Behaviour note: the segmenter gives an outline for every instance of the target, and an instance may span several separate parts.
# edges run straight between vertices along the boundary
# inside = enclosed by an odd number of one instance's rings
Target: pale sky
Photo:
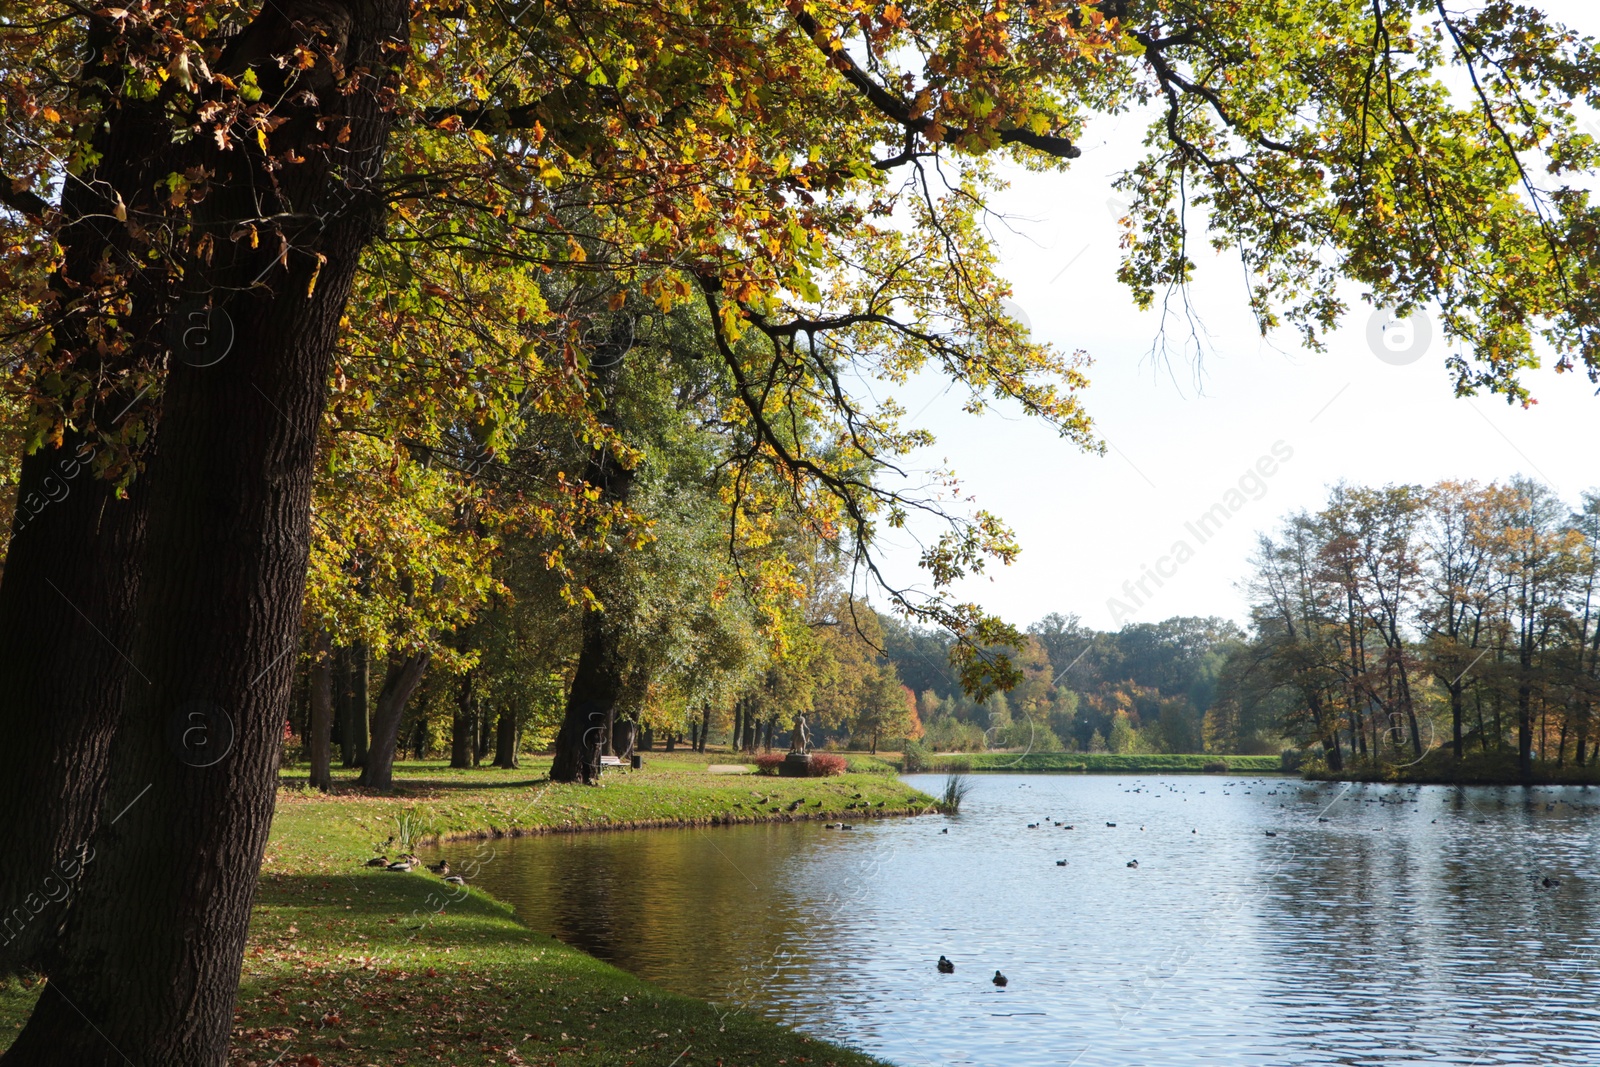
[[[1105,457],[1083,454],[1036,422],[990,414],[974,420],[932,378],[911,384],[896,396],[940,441],[919,462],[953,467],[976,503],[1005,517],[1024,548],[1019,562],[959,586],[958,593],[1022,625],[1053,611],[1080,614],[1086,624],[1104,629],[1176,615],[1220,615],[1244,622],[1247,604],[1239,588],[1256,535],[1293,510],[1318,507],[1337,480],[1376,484],[1474,478],[1487,482],[1520,473],[1549,482],[1571,505],[1586,488],[1600,487],[1600,399],[1585,376],[1542,369],[1527,376],[1539,403],[1527,411],[1490,396],[1456,400],[1444,364],[1448,350],[1436,329],[1422,357],[1402,366],[1380,360],[1366,340],[1369,310],[1358,304],[1323,354],[1303,350],[1290,332],[1262,342],[1246,309],[1243,272],[1236,259],[1212,259],[1207,248],[1196,256],[1201,269],[1193,298],[1211,338],[1198,386],[1191,362],[1159,366],[1148,357],[1159,315],[1139,312],[1114,275],[1119,259],[1110,180],[1132,160],[1143,123],[1132,116],[1091,131],[1083,155],[1066,175],[1018,173],[995,205],[1012,216],[1012,231],[996,227],[1004,268],[1036,336],[1066,350],[1085,349],[1094,357],[1085,403],[1109,449]],[[1247,479],[1247,502],[1204,544],[1185,526],[1223,499],[1274,445],[1293,454],[1258,481]],[[887,536],[889,573],[899,581],[916,581],[915,552],[908,536]],[[1585,32],[1600,30],[1600,16],[1565,3],[1544,7]],[[1123,590],[1160,562],[1169,575],[1158,589],[1149,577],[1137,606]],[[1170,554],[1180,539],[1194,552],[1181,562]]]

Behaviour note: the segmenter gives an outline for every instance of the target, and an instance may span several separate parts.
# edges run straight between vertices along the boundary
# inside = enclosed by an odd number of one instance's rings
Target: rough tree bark
[[[145,489],[137,480],[123,499],[91,469],[100,443],[69,424],[59,442],[47,443],[21,460],[12,529],[0,590],[0,734],[0,810],[9,816],[4,862],[0,868],[0,966],[41,965],[38,950],[54,941],[63,913],[38,896],[43,878],[61,875],[94,834],[114,730],[121,713],[139,584],[138,555],[144,539]],[[132,300],[122,321],[132,345],[122,356],[108,357],[89,340],[86,314],[66,314],[53,324],[55,359],[89,381],[113,381],[124,368],[148,363],[163,350],[160,297],[147,285],[127,228],[106,225],[119,204],[144,204],[169,166],[146,149],[165,126],[161,102],[125,99],[93,128],[92,147],[98,159],[73,181],[64,182],[53,235],[64,255],[50,289],[68,307],[97,288],[94,279],[109,267],[123,270]],[[124,419],[145,417],[139,394],[114,393],[91,405],[87,414],[102,431],[122,429]],[[99,58],[119,32],[109,19],[95,19],[84,44]],[[85,64],[80,84],[113,79],[116,59]]]
[[[419,651],[398,658],[391,656],[373,714],[371,742],[359,781],[362,785],[380,789],[392,789],[393,768],[401,725],[407,703],[422,679],[431,660],[431,653]]]
[[[602,611],[587,611],[582,622],[583,638],[562,725],[556,739],[551,775],[553,781],[595,784],[600,777],[600,760],[610,736],[610,725],[621,687],[615,644],[606,630]]]
[[[366,765],[369,746],[369,686],[370,668],[368,648],[363,642],[337,649],[335,656],[335,704],[340,723],[341,753],[343,765],[348,768],[360,768]]]
[[[497,725],[495,766],[504,769],[514,769],[518,767],[519,732],[516,712],[509,707],[503,708],[499,716]]]
[[[78,877],[64,865],[92,839],[129,668],[121,650],[130,649],[139,574],[132,561],[143,534],[143,496],[117,501],[108,483],[96,478],[78,457],[81,439],[72,434],[61,448],[43,448],[22,462],[19,502],[54,494],[30,522],[19,512],[0,587],[0,728],[8,742],[0,748],[0,811],[7,813],[6,862],[0,866],[0,966],[41,965],[40,950],[53,943],[65,911],[40,892],[46,877]]]
[[[202,368],[174,360],[162,396],[160,448],[147,469],[148,530],[127,691],[99,812],[103,823],[61,938],[60,956],[28,1022],[0,1063],[16,1065],[219,1067],[226,1057],[250,908],[273,808],[282,728],[290,690],[309,543],[309,505],[325,386],[358,255],[377,225],[371,204],[313,215],[303,212],[334,184],[333,154],[379,155],[392,118],[382,101],[389,43],[406,40],[407,7],[399,0],[282,0],[266,7],[216,64],[236,76],[248,62],[288,123],[272,132],[274,151],[293,149],[300,162],[269,173],[251,148],[217,151],[207,217],[220,220],[267,215],[283,220],[291,252],[279,263],[276,248],[249,249],[222,238],[210,279],[232,297],[226,307],[237,340],[225,360]],[[271,59],[300,47],[334,53],[303,71]],[[166,141],[129,148],[166,166]],[[353,72],[352,92],[334,92],[334,69]],[[350,118],[348,141],[330,146],[344,116]],[[289,76],[316,95],[290,95]]]

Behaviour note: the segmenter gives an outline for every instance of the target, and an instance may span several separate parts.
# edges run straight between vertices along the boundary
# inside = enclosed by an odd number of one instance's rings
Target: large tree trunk
[[[281,0],[268,6],[216,66],[237,75],[241,56],[252,57],[265,94],[290,121],[270,134],[273,148],[305,160],[267,172],[252,148],[212,155],[218,171],[205,207],[219,221],[218,265],[207,278],[232,299],[226,310],[236,341],[226,359],[202,368],[174,359],[163,390],[160,446],[148,469],[148,529],[129,683],[100,810],[102,824],[45,991],[3,1062],[16,1065],[220,1067],[226,1057],[251,903],[271,819],[308,555],[310,497],[325,384],[359,252],[372,233],[372,212],[330,212],[319,226],[286,235],[294,251],[279,265],[273,240],[256,250],[226,240],[233,219],[265,216],[291,221],[331,184],[328,141],[345,125],[310,111],[347,114],[351,133],[340,154],[378,153],[391,119],[379,104],[388,41],[406,40],[406,6],[396,1]],[[288,54],[301,43],[332,47],[345,70],[359,71],[348,95],[334,90],[326,60],[296,75],[317,96],[289,95],[284,70],[267,56]],[[165,141],[138,150],[165,165]]]
[[[703,709],[700,727],[698,746],[697,751],[705,753],[707,744],[707,736],[709,732],[711,716],[711,707],[708,705]]]
[[[508,706],[503,708],[499,716],[497,728],[495,766],[504,769],[514,769],[518,767],[519,732],[516,712]]]
[[[333,679],[334,714],[337,721],[341,763],[344,768],[353,768],[357,766],[355,726],[351,712],[348,647],[342,645],[334,650],[332,675]]]
[[[319,631],[313,643],[313,656],[310,685],[311,713],[307,736],[307,746],[310,764],[309,786],[326,792],[332,788],[331,767],[332,671],[330,642],[326,631]]]
[[[136,479],[125,497],[92,471],[100,432],[117,433],[136,421],[153,430],[152,402],[139,391],[112,389],[86,395],[83,410],[72,411],[72,397],[60,397],[70,416],[59,439],[21,459],[10,540],[0,590],[0,796],[7,829],[0,879],[0,916],[0,972],[22,963],[38,964],[36,950],[54,940],[63,910],[38,898],[45,878],[72,880],[95,827],[108,769],[112,736],[122,711],[140,579],[137,560],[145,532],[146,487]],[[58,211],[63,223],[51,234],[64,253],[50,290],[61,303],[52,326],[54,345],[41,391],[60,394],[47,383],[64,369],[69,390],[80,382],[101,390],[131,367],[152,365],[164,352],[160,296],[145,282],[128,228],[106,224],[120,205],[146,204],[170,162],[147,151],[153,137],[169,138],[161,103],[124,96],[96,123],[86,123],[94,163],[63,185]],[[100,286],[112,287],[117,269],[131,298],[119,314],[130,348],[110,355],[88,335]],[[92,19],[85,44],[93,56],[103,56],[126,28],[108,18]],[[109,57],[104,65],[88,63],[78,83],[116,79],[117,61]]]
[[[552,781],[597,784],[600,772],[600,760],[610,736],[611,722],[621,687],[614,643],[607,634],[603,611],[586,611],[582,622],[583,639],[567,702],[566,712],[555,742],[555,755],[550,773]]]
[[[110,484],[95,477],[80,456],[81,439],[74,434],[59,448],[45,447],[22,461],[18,511],[0,590],[0,734],[0,810],[6,816],[5,860],[0,873],[0,973],[13,965],[38,963],[38,950],[52,941],[65,913],[40,891],[47,878],[70,881],[78,875],[78,858],[94,833],[110,755],[110,746],[130,668],[124,652],[131,648],[138,579],[133,558],[143,534],[143,485],[135,487],[133,499],[117,500]],[[43,503],[30,520],[25,502]]]
[[[368,694],[369,658],[366,645],[359,643],[338,649],[335,657],[336,669],[336,705],[340,723],[341,750],[343,765],[348,768],[365,767],[369,744]]]
[[[452,720],[452,738],[451,767],[464,769],[473,766],[472,755],[474,738],[472,704],[472,671],[462,675],[458,688],[456,703]]]
[[[617,757],[627,759],[633,754],[636,745],[637,725],[631,717],[620,716],[614,718],[611,734],[611,754]]]
[[[362,785],[384,790],[391,789],[393,784],[393,767],[401,725],[407,703],[422,679],[431,658],[431,653],[419,651],[402,657],[391,656],[373,715],[371,743],[360,779]]]
[[[598,784],[601,757],[608,742],[621,689],[621,662],[614,637],[603,611],[591,610],[584,612],[581,647],[561,726],[556,738],[550,776],[552,781]],[[635,473],[622,465],[608,447],[590,453],[583,480],[598,490],[602,503],[626,503],[631,494]],[[609,410],[609,399],[633,341],[633,325],[628,322],[615,339],[598,348],[602,358],[594,362],[594,390],[608,400],[607,418],[615,415]],[[614,571],[615,558],[607,553],[594,561],[590,583],[604,600],[608,576]]]
[[[481,703],[475,707],[474,721],[476,737],[473,758],[473,767],[479,766],[488,755],[493,735],[494,718],[491,704]]]

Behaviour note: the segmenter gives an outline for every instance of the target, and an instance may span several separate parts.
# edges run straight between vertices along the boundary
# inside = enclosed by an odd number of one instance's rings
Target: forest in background
[[[749,751],[786,744],[796,714],[805,714],[819,746],[960,751],[1276,754],[1330,771],[1415,762],[1437,751],[1458,760],[1474,755],[1584,766],[1595,760],[1600,676],[1600,495],[1592,490],[1570,505],[1541,483],[1520,477],[1502,484],[1444,481],[1435,485],[1333,486],[1322,509],[1293,513],[1261,538],[1244,574],[1252,618],[1248,631],[1224,618],[1176,617],[1103,632],[1084,626],[1078,616],[1053,613],[1027,627],[1019,648],[1007,650],[1018,678],[980,700],[964,690],[951,663],[952,637],[878,612],[849,594],[843,559],[827,546],[798,536],[805,557],[788,560],[803,596],[783,606],[785,644],[764,637],[747,599],[728,595],[734,575],[711,532],[698,545],[671,526],[659,530],[675,565],[650,570],[651,549],[634,554],[646,584],[621,664],[629,681],[612,750],[716,741]],[[436,672],[419,689],[402,733],[412,756],[451,754],[457,766],[514,760],[517,747],[545,745],[560,723],[574,648],[572,620],[557,608],[503,598],[458,635],[455,653],[473,664],[460,673]],[[360,763],[361,726],[347,714],[334,719],[347,764]],[[360,685],[351,671],[338,688],[342,707],[356,707]]]

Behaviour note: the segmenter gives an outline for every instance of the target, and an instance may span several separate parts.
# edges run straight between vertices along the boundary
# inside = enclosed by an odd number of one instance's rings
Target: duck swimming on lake
[[[1139,866],[1139,862],[1135,859],[1136,860],[1130,860],[1125,866],[1131,869],[1137,869]]]
[[[937,962],[937,969],[939,973],[948,974],[955,972],[953,962],[949,961],[945,956],[941,955]]]
[[[994,985],[998,987],[1005,987],[1008,983],[1008,979],[998,969],[991,980]]]

